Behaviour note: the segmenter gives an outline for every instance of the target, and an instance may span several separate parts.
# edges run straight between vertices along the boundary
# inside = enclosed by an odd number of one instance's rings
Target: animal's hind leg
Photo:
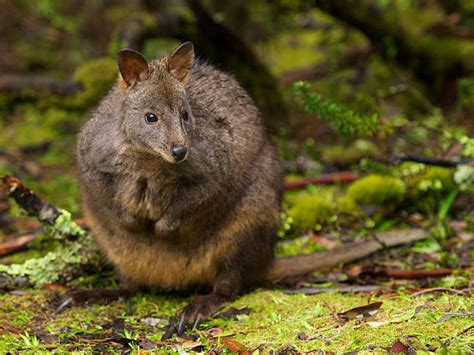
[[[181,334],[186,326],[191,326],[194,330],[201,320],[211,317],[220,309],[228,303],[234,300],[237,295],[243,291],[248,291],[263,281],[263,276],[273,260],[273,247],[275,236],[275,232],[272,228],[253,226],[253,228],[248,228],[238,238],[239,246],[234,254],[227,257],[225,262],[221,266],[213,285],[213,290],[209,295],[197,296],[186,306],[178,317],[173,319],[170,323],[163,337],[165,339],[171,337],[174,332]]]

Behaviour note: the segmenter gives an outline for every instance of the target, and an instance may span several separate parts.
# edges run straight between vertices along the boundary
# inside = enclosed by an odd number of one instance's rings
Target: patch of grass
[[[276,350],[288,343],[297,351],[321,350],[326,351],[362,351],[372,349],[379,351],[389,348],[397,339],[420,350],[429,351],[445,349],[451,351],[469,352],[474,338],[472,332],[464,332],[473,322],[467,315],[472,302],[469,298],[448,294],[437,296],[428,294],[416,297],[404,292],[387,294],[368,299],[366,295],[348,295],[333,293],[310,296],[301,294],[287,295],[279,291],[260,290],[241,297],[231,305],[236,308],[249,307],[251,311],[250,315],[240,315],[232,320],[217,318],[202,323],[195,343],[202,345],[204,350],[217,349],[228,351],[221,338],[228,336],[241,343],[249,350],[261,346],[264,351]],[[146,341],[160,351],[178,351],[178,347],[185,348],[192,343],[179,338],[165,344],[159,341],[162,334],[161,327],[190,299],[172,295],[139,294],[126,301],[118,301],[105,305],[93,305],[85,307],[72,307],[59,314],[53,312],[54,308],[48,301],[53,297],[49,291],[35,291],[20,295],[6,294],[0,296],[0,324],[16,327],[16,333],[0,326],[0,352],[42,350],[66,351],[70,350],[87,351],[99,350],[118,351],[124,341],[136,350]],[[361,320],[353,320],[346,323],[342,322],[334,315],[374,301],[382,301],[383,305],[375,316]],[[221,327],[224,332],[215,337],[209,337],[209,328]],[[302,340],[297,337],[303,332],[313,340]],[[157,324],[150,325],[145,319],[153,319]],[[51,339],[44,337],[45,332]]]

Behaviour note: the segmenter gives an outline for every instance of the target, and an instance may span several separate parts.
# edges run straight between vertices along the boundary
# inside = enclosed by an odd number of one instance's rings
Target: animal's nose
[[[176,162],[181,162],[186,157],[187,149],[185,146],[174,146],[171,148],[171,152]]]

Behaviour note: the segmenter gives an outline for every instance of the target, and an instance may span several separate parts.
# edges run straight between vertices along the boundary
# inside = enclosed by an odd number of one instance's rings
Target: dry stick
[[[48,203],[33,193],[33,191],[24,186],[20,180],[11,176],[3,176],[2,179],[3,186],[11,197],[28,213],[28,215],[37,217],[40,222],[52,225],[61,214],[60,210],[54,206]]]
[[[406,244],[416,241],[428,238],[430,236],[430,232],[423,229],[412,229],[408,230],[396,230],[385,232],[378,234],[378,241],[371,238],[365,238],[365,239],[347,244],[339,248],[328,251],[314,253],[306,255],[300,255],[277,259],[272,268],[266,277],[267,281],[275,281],[287,278],[304,275],[312,272],[331,268],[342,264],[349,263],[368,256],[375,252],[384,248],[384,245],[389,247]]]
[[[415,162],[422,163],[426,165],[446,167],[455,167],[461,165],[472,163],[474,160],[470,159],[456,160],[458,161],[442,159],[426,157],[411,155],[404,155],[395,159],[395,163],[408,162]]]
[[[394,278],[411,279],[420,279],[432,277],[438,277],[447,276],[452,274],[452,269],[445,269],[439,268],[441,269],[425,270],[407,270],[387,269],[380,272],[385,276]]]
[[[331,173],[319,176],[320,177],[314,177],[304,178],[297,180],[286,182],[284,188],[286,191],[300,188],[310,184],[321,185],[333,184],[338,183],[349,183],[355,181],[359,176],[352,172],[340,172],[338,173]]]
[[[0,256],[5,256],[22,250],[26,249],[28,245],[31,241],[35,239],[35,233],[29,232],[19,235],[11,240],[5,241],[7,242],[0,243]]]
[[[469,289],[465,290],[459,290],[451,288],[447,288],[437,287],[438,288],[434,288],[424,289],[420,291],[418,291],[412,294],[412,296],[417,296],[428,293],[439,292],[447,292],[454,293],[460,295],[465,295]]]

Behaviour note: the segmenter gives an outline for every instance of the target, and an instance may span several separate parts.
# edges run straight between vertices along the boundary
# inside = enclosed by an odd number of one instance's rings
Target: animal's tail
[[[394,230],[380,233],[376,236],[353,242],[336,249],[304,255],[299,255],[276,259],[274,264],[267,275],[267,281],[275,281],[287,278],[305,275],[312,272],[337,266],[337,265],[349,263],[368,256],[373,253],[386,247],[390,247],[405,244],[419,240],[425,239],[430,236],[430,232],[423,229],[411,229],[409,230]]]

